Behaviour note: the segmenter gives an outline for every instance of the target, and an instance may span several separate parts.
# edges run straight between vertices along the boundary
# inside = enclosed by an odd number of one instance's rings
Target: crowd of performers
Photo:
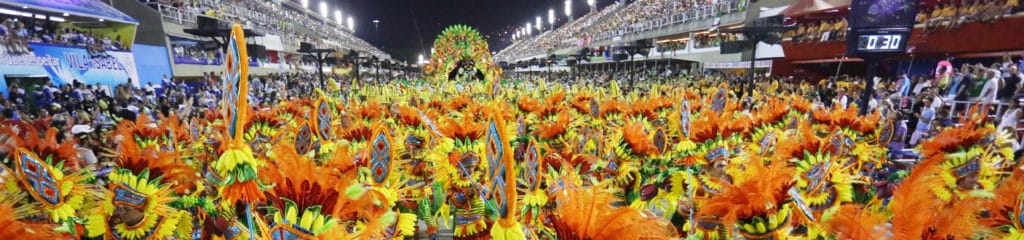
[[[110,171],[94,169],[68,170],[62,164],[77,160],[71,142],[57,143],[54,130],[36,129],[28,125],[0,125],[9,152],[4,160],[0,193],[0,239],[387,239],[417,236],[437,239],[438,228],[452,229],[458,239],[1024,239],[1024,175],[1007,142],[1011,136],[998,133],[982,108],[974,108],[960,126],[946,129],[921,144],[919,163],[903,166],[887,158],[887,143],[902,139],[891,117],[876,113],[860,117],[855,106],[848,109],[816,107],[803,97],[778,95],[778,85],[760,84],[748,105],[740,102],[727,85],[706,81],[692,87],[650,84],[637,91],[622,91],[614,84],[608,88],[538,84],[538,88],[512,87],[481,82],[433,83],[429,86],[384,85],[355,87],[347,97],[323,91],[267,109],[227,106],[194,119],[165,118],[122,121],[114,132],[118,147],[105,153],[116,159]]]

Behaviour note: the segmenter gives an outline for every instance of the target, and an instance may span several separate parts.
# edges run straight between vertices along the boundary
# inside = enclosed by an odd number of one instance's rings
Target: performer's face
[[[727,164],[725,161],[715,161],[712,166],[708,169],[708,173],[710,176],[717,177],[721,178],[725,176]]]
[[[117,206],[109,220],[112,225],[115,225],[123,223],[129,226],[134,226],[143,220],[144,216],[140,210],[126,206]]]
[[[977,186],[978,176],[975,172],[961,179],[957,182],[957,185],[959,189],[967,191],[971,190],[975,190]]]

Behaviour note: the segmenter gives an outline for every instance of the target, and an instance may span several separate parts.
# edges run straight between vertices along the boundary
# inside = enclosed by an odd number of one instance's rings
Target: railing
[[[176,23],[180,25],[191,27],[195,27],[197,25],[195,20],[196,18],[196,14],[192,12],[155,2],[146,4],[155,9],[157,9],[160,14],[163,21]]]
[[[594,40],[597,41],[605,40],[624,35],[653,30],[685,23],[712,18],[717,16],[741,11],[746,9],[749,0],[740,0],[738,1],[724,1],[711,5],[706,5],[690,9],[684,12],[670,16],[666,16],[632,24],[618,29],[606,31],[596,34]]]

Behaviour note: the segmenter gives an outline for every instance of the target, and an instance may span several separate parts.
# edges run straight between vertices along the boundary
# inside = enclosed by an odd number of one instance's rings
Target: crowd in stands
[[[947,30],[955,29],[964,23],[971,22],[980,22],[991,23],[1007,15],[1014,14],[1023,10],[1020,6],[1019,0],[963,0],[959,1],[947,1],[931,7],[930,9],[920,9],[917,18],[917,22],[925,24],[925,32],[933,32],[940,29]]]
[[[836,19],[812,21],[811,22],[799,23],[797,28],[784,33],[784,38],[790,38],[795,42],[807,43],[810,42],[825,42],[845,40],[847,32],[847,20],[844,18]]]
[[[216,62],[220,59],[219,55],[216,51],[208,50],[203,49],[197,45],[172,44],[172,51],[174,55],[175,59],[183,58],[195,60],[201,62]]]
[[[659,24],[666,24],[672,22],[668,19],[676,15],[682,14],[688,16],[685,20],[689,21],[716,16],[723,13],[734,11],[742,11],[748,3],[746,0],[729,0],[715,1],[693,0],[678,1],[670,0],[649,0],[647,1],[637,1],[625,7],[620,11],[615,12],[613,16],[606,21],[588,30],[590,34],[607,37],[624,34],[628,32],[632,32],[632,28],[641,26],[644,24],[655,22]],[[680,17],[680,22],[684,19]]]
[[[591,38],[583,32],[584,29],[588,29],[594,24],[599,22],[619,7],[621,3],[617,3],[603,8],[599,11],[589,13],[573,21],[560,26],[552,31],[543,33],[533,36],[520,39],[504,49],[497,54],[495,58],[511,61],[515,59],[543,54],[550,49],[558,49],[573,46],[587,41]]]
[[[545,54],[550,50],[566,48],[573,45],[588,44],[592,41],[597,40],[598,35],[616,31],[621,33],[630,27],[636,24],[654,21],[664,21],[676,14],[684,13],[704,7],[715,6],[721,11],[729,10],[733,11],[740,10],[746,6],[747,0],[708,1],[696,0],[677,1],[671,0],[647,0],[645,1],[636,1],[629,3],[617,2],[596,12],[590,13],[574,21],[559,27],[553,31],[541,33],[534,36],[519,39],[496,55],[497,58],[507,61]],[[718,42],[707,38],[702,46],[717,46]]]
[[[182,19],[195,19],[195,15],[203,15],[231,22],[238,22],[249,28],[265,34],[272,34],[280,36],[284,42],[296,46],[303,42],[311,43],[320,46],[339,48],[344,47],[371,54],[386,59],[390,58],[387,54],[361,39],[353,35],[344,24],[335,22],[333,18],[321,17],[316,13],[301,12],[284,6],[280,2],[252,0],[234,0],[230,1],[212,0],[140,0],[155,8],[173,8]]]
[[[685,11],[695,1],[648,0],[650,1],[637,1],[625,7],[620,11],[615,12],[608,20],[597,26],[587,30],[593,34],[615,30],[640,22]]]
[[[120,36],[112,37],[63,26],[53,21],[25,17],[6,15],[0,15],[0,48],[0,52],[7,54],[24,54],[32,52],[28,43],[41,43],[85,47],[93,55],[105,55],[105,50],[118,50],[125,49]]]
[[[687,45],[687,40],[673,40],[675,41],[670,41],[660,42],[656,43],[655,46],[656,50],[660,52],[668,52],[686,49]]]
[[[703,34],[697,34],[693,35],[692,42],[694,48],[704,48],[717,47],[721,46],[721,42],[725,42],[742,40],[742,35],[734,33],[705,33]]]

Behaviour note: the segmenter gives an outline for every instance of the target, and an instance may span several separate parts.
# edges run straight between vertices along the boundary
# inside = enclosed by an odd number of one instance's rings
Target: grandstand
[[[262,74],[290,71],[311,71],[316,64],[298,51],[303,42],[320,48],[335,49],[339,57],[356,52],[382,61],[392,59],[389,55],[355,36],[351,23],[343,24],[339,15],[332,19],[303,7],[296,1],[220,1],[208,0],[186,1],[158,0],[121,1],[114,5],[96,0],[70,2],[57,2],[5,1],[0,4],[0,48],[4,60],[1,75],[24,76],[49,80],[58,84],[80,83],[114,85],[129,82],[137,86],[160,80],[161,76],[196,77],[223,70],[224,57],[212,39],[187,33],[185,30],[200,27],[200,17],[226,23],[238,23],[260,35],[249,40],[255,50],[252,60],[253,73]],[[329,65],[330,70],[344,66]],[[77,69],[91,71],[71,71]],[[145,67],[146,71],[136,70]]]
[[[618,1],[550,30],[521,35],[494,56],[497,61],[508,63],[516,71],[547,71],[541,60],[554,60],[555,66],[568,66],[566,59],[580,59],[579,64],[610,64],[626,60],[680,63],[691,71],[744,72],[752,58],[750,50],[733,49],[746,40],[746,36],[729,30],[742,28],[754,20],[775,16],[783,17],[791,29],[780,34],[781,44],[760,44],[756,54],[758,71],[769,72],[774,75],[811,74],[815,77],[825,77],[848,72],[838,63],[847,62],[847,69],[863,69],[862,59],[845,55],[850,1],[759,1],[737,0],[701,1],[645,0],[641,1]],[[920,9],[909,52],[902,55],[897,65],[912,73],[923,74],[930,73],[926,68],[949,56],[987,61],[982,59],[997,57],[1020,50],[1023,46],[1009,41],[1016,38],[1011,33],[1020,31],[1021,9],[1015,1],[951,1],[919,0]],[[968,43],[962,38],[963,34],[974,36],[990,36]]]

